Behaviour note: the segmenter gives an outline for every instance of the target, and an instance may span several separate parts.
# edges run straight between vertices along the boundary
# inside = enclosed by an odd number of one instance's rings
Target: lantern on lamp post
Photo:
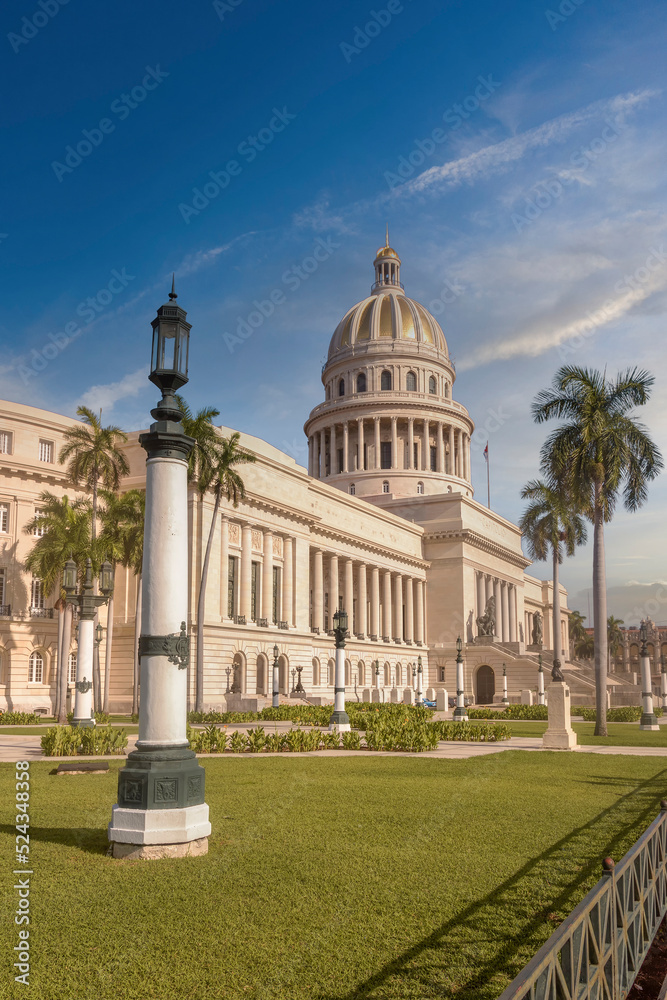
[[[211,828],[204,796],[205,773],[190,748],[186,733],[189,644],[186,626],[188,610],[188,535],[187,484],[188,458],[195,442],[183,432],[182,413],[174,394],[188,382],[188,366],[190,325],[186,320],[186,313],[177,303],[173,280],[168,302],[160,307],[154,320],[149,380],[161,390],[161,399],[151,413],[155,421],[138,440],[147,453],[145,526],[142,572],[142,634],[139,639],[141,699],[139,717],[139,740],[119,773],[118,802],[114,807],[108,833],[114,857],[181,857],[207,853]]]
[[[87,558],[84,578],[80,595],[76,593],[78,572],[76,563],[71,557],[65,564],[62,583],[66,602],[78,608],[79,620],[77,635],[77,655],[74,710],[72,723],[74,727],[89,728],[95,726],[92,692],[93,660],[96,637],[94,623],[98,608],[107,602],[113,591],[114,578],[112,565],[106,561],[102,564],[99,577],[100,595],[95,595],[91,560]]]
[[[329,730],[340,732],[350,731],[351,728],[349,718],[345,710],[345,641],[348,634],[348,615],[345,610],[339,609],[333,615],[335,643],[334,708],[329,724]]]
[[[640,629],[641,649],[640,648],[642,688],[642,715],[639,726],[640,730],[660,730],[659,724],[653,710],[653,699],[652,690],[651,667],[647,644],[648,636],[648,623],[642,620]]]
[[[464,693],[464,679],[462,649],[462,641],[459,635],[456,644],[457,653],[456,662],[456,676],[457,680],[456,707],[453,714],[453,721],[468,721],[468,714],[465,706]]]

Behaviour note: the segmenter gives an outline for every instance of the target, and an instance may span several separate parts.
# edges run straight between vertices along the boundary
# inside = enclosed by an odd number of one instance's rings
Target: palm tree
[[[574,647],[576,656],[581,659],[589,659],[593,658],[595,652],[594,637],[586,633],[582,638],[577,639]]]
[[[646,500],[649,482],[657,476],[663,464],[661,455],[644,426],[632,416],[633,407],[647,403],[655,379],[650,373],[635,368],[619,373],[615,379],[608,379],[604,373],[575,366],[563,366],[556,373],[551,387],[539,393],[533,404],[533,417],[539,424],[555,416],[567,421],[550,434],[542,448],[542,467],[545,474],[568,491],[573,503],[594,524],[593,589],[595,642],[596,711],[595,735],[606,735],[607,608],[605,573],[604,524],[611,521],[620,490],[626,510],[635,511]]]
[[[610,668],[612,661],[615,657],[619,649],[623,644],[623,634],[620,628],[624,621],[616,618],[611,614],[607,620],[607,637]]]
[[[132,489],[120,495],[111,491],[99,490],[104,506],[99,512],[102,528],[100,543],[102,550],[110,556],[113,561],[133,571],[137,580],[136,593],[134,651],[133,668],[133,714],[138,714],[139,698],[139,675],[138,642],[141,629],[142,565],[145,510],[145,490]],[[108,713],[110,673],[113,627],[113,593],[108,605],[103,711]]]
[[[71,638],[72,616],[72,605],[66,603],[61,587],[62,575],[65,563],[72,556],[81,572],[88,557],[96,558],[91,545],[90,526],[92,511],[88,499],[80,498],[71,503],[66,495],[61,499],[46,490],[38,495],[39,513],[28,522],[24,529],[27,534],[33,535],[37,529],[40,533],[25,561],[25,569],[41,579],[46,593],[54,591],[57,595],[55,605],[58,611],[57,671],[54,713],[60,723],[66,723],[66,713],[68,657]]]
[[[568,629],[571,643],[573,647],[577,641],[586,637],[586,631],[584,626],[585,616],[581,614],[577,609],[569,613],[568,618]]]
[[[177,404],[183,415],[182,424],[184,433],[193,439],[195,443],[189,455],[188,462],[188,479],[190,483],[196,485],[201,494],[200,483],[210,483],[213,479],[218,462],[218,453],[220,438],[213,423],[213,419],[219,416],[219,410],[213,407],[204,407],[194,414],[182,396],[175,394]]]
[[[255,456],[239,447],[240,434],[236,431],[227,439],[219,437],[213,465],[207,461],[204,471],[197,480],[197,488],[202,498],[209,488],[213,491],[215,499],[202,568],[197,609],[196,684],[195,711],[203,712],[203,694],[204,678],[203,655],[203,636],[206,588],[211,551],[216,528],[221,500],[223,496],[236,507],[239,499],[243,499],[245,495],[244,483],[234,466],[245,463],[255,462]]]
[[[103,427],[101,423],[101,409],[99,417],[87,406],[79,406],[76,414],[82,418],[82,423],[68,429],[64,436],[66,442],[59,453],[59,463],[68,463],[67,472],[73,485],[86,487],[92,494],[92,510],[91,531],[93,544],[96,538],[97,526],[98,491],[101,484],[105,489],[118,490],[122,476],[129,474],[129,465],[120,447],[128,437],[115,425]],[[95,708],[98,712],[101,707],[99,653],[95,644],[93,675]]]
[[[522,489],[521,496],[530,502],[520,520],[519,525],[526,539],[529,557],[538,560],[546,560],[550,550],[552,555],[553,579],[552,627],[553,635],[553,661],[561,664],[562,658],[561,624],[559,578],[559,566],[563,559],[563,549],[567,555],[572,556],[577,546],[586,540],[586,530],[583,517],[573,509],[566,494],[540,480],[532,480]]]

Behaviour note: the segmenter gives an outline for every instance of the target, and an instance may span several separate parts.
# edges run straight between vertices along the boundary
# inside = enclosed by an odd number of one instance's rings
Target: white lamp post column
[[[457,649],[456,668],[457,685],[456,700],[456,707],[453,714],[453,721],[468,721],[468,714],[465,706],[464,691],[463,656],[462,655],[462,639],[459,637],[456,644]]]
[[[663,710],[667,709],[667,673],[664,653],[661,657],[661,706]]]
[[[544,676],[541,654],[539,655],[538,678],[538,705],[546,705],[545,695]]]
[[[503,663],[503,694],[502,701],[503,705],[509,705],[508,693],[508,689],[506,669],[506,665]]]
[[[113,590],[113,569],[110,563],[104,561],[100,573],[100,585],[101,595],[95,595],[92,574],[92,563],[90,559],[86,560],[85,574],[81,595],[76,595],[77,577],[78,571],[75,561],[71,559],[66,563],[63,575],[63,586],[66,602],[79,608],[79,615],[75,696],[72,727],[90,728],[95,726],[93,707],[93,664],[95,641],[95,627],[94,622],[98,607],[107,601]]]
[[[277,645],[274,645],[274,656],[272,674],[272,707],[276,708],[279,707],[279,649]]]
[[[642,621],[640,630],[641,642],[641,648],[640,652],[641,660],[642,692],[642,716],[640,722],[640,730],[659,730],[659,725],[653,710],[652,682],[651,677],[651,667],[647,644],[648,634],[648,629],[646,621]]]
[[[418,658],[417,675],[416,704],[421,706],[423,703],[423,676],[422,659],[420,655]]]
[[[161,306],[153,324],[153,342],[150,380],[162,391],[162,398],[152,413],[155,423],[138,440],[147,453],[146,480],[146,505],[142,575],[142,634],[139,639],[141,686],[139,734],[136,750],[128,755],[126,766],[119,772],[118,804],[113,807],[108,833],[114,857],[153,858],[192,856],[207,853],[211,827],[204,797],[204,773],[187,741],[187,668],[189,660],[189,641],[186,631],[188,604],[188,557],[187,460],[194,442],[182,432],[182,414],[174,395],[187,381],[189,329],[185,311],[177,305],[173,283],[169,303]]]
[[[335,612],[333,617],[335,641],[335,666],[334,689],[335,694],[334,709],[329,722],[329,730],[339,732],[351,731],[349,718],[345,710],[345,642],[348,632],[348,613],[342,609]]]

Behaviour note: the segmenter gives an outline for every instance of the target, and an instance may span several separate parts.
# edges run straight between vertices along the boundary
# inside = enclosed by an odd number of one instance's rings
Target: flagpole
[[[487,466],[487,504],[489,510],[490,508],[490,466],[488,444],[487,440],[487,445],[485,450],[485,454]]]

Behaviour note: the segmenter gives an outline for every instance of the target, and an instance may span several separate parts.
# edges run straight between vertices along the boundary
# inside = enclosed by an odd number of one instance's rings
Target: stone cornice
[[[518,553],[486,537],[471,529],[453,529],[455,530],[429,532],[424,535],[425,541],[445,540],[450,541],[460,540],[490,555],[495,556],[523,569],[532,564],[522,553]]]
[[[316,530],[319,535],[337,543],[341,542],[349,545],[361,552],[366,552],[375,556],[390,557],[397,562],[412,566],[424,571],[430,566],[429,562],[394,549],[386,545],[382,546],[368,541],[363,540],[358,537],[338,530],[332,529],[320,524]],[[311,546],[324,549],[325,546],[311,537]],[[338,551],[339,557],[343,559],[348,558],[345,553]],[[354,559],[353,555],[348,557]],[[355,561],[363,561],[359,559]]]

